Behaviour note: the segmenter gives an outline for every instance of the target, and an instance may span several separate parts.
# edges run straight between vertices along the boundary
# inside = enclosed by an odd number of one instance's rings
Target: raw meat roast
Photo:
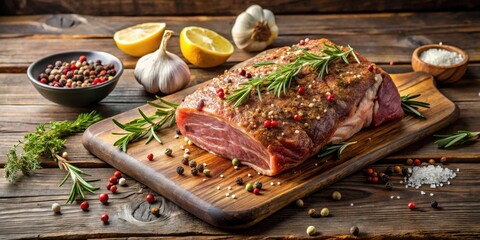
[[[176,122],[181,132],[198,146],[212,153],[229,159],[238,158],[241,162],[266,175],[273,176],[298,165],[321,150],[326,144],[342,142],[366,127],[377,126],[388,121],[401,118],[403,114],[399,93],[390,76],[384,71],[356,53],[361,63],[357,63],[351,54],[348,58],[350,65],[339,59],[329,65],[328,72],[321,80],[318,73],[308,64],[293,78],[292,83],[285,93],[278,97],[264,87],[261,90],[261,100],[256,90],[252,90],[247,101],[236,108],[226,98],[250,79],[239,74],[241,68],[254,77],[266,76],[288,64],[294,62],[297,57],[303,55],[302,49],[321,56],[326,43],[334,45],[328,39],[309,40],[305,45],[296,45],[274,49],[264,52],[217,77],[185,98],[176,113]],[[255,62],[276,62],[272,65],[254,66]],[[274,127],[264,127],[265,120],[275,121]],[[220,87],[226,95],[223,99],[216,93]],[[304,89],[304,93],[297,91],[300,87]],[[338,46],[344,51],[348,48]]]

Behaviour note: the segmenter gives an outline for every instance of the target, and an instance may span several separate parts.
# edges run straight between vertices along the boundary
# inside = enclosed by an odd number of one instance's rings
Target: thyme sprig
[[[278,64],[281,68],[277,70],[265,77],[256,77],[247,82],[241,84],[241,87],[233,91],[233,94],[227,97],[227,101],[234,102],[233,107],[237,107],[245,103],[248,99],[252,90],[256,90],[259,98],[262,99],[261,94],[261,88],[265,85],[267,91],[272,91],[276,97],[279,97],[287,91],[291,86],[293,78],[301,71],[303,67],[310,65],[319,74],[319,78],[323,78],[324,74],[328,74],[328,67],[330,63],[340,59],[349,65],[348,56],[351,54],[359,64],[360,62],[353,49],[348,45],[347,51],[344,51],[337,46],[325,43],[325,48],[321,51],[322,55],[315,54],[302,50],[303,55],[299,56],[293,63],[287,64]],[[255,67],[277,64],[272,62],[262,62],[254,64]]]
[[[448,148],[454,146],[462,145],[470,142],[477,141],[480,137],[480,131],[478,132],[474,132],[462,130],[460,130],[453,134],[449,135],[435,135],[433,136],[439,139],[434,142],[439,148]]]
[[[420,94],[416,94],[412,96],[408,94],[406,95],[401,96],[401,105],[404,111],[405,112],[415,117],[426,119],[426,117],[418,111],[418,108],[421,107],[426,108],[430,108],[430,104],[429,103],[412,100],[410,99],[414,99],[422,95]]]
[[[153,139],[157,140],[160,144],[164,144],[156,132],[160,130],[163,126],[170,127],[175,124],[175,112],[178,105],[167,101],[157,96],[157,98],[161,103],[149,102],[147,103],[150,105],[157,108],[155,114],[147,117],[141,109],[137,109],[142,118],[138,118],[124,124],[121,123],[114,119],[111,120],[118,126],[127,132],[113,133],[115,135],[121,135],[123,136],[114,143],[114,146],[119,146],[123,152],[127,152],[128,144],[142,139],[147,136],[146,145]]]
[[[66,170],[67,174],[59,186],[62,186],[70,176],[72,183],[72,189],[66,203],[72,203],[79,195],[84,199],[84,191],[92,192],[98,189],[89,184],[82,176],[89,176],[85,172],[69,163],[67,159],[59,156],[58,152],[63,149],[66,142],[65,138],[76,133],[82,132],[91,125],[101,119],[100,115],[94,111],[90,113],[80,114],[75,121],[53,121],[48,124],[41,124],[37,126],[36,130],[28,133],[24,136],[24,140],[12,146],[7,155],[7,162],[5,166],[5,177],[11,182],[15,182],[19,170],[25,175],[30,175],[36,170],[41,168],[39,157],[44,157],[56,161],[60,169]],[[17,151],[17,147],[22,147],[23,153],[18,156]]]
[[[356,141],[354,142],[343,142],[336,144],[330,144],[325,146],[319,153],[318,157],[321,158],[329,155],[334,154],[337,159],[340,159],[341,153],[349,146],[357,143]]]

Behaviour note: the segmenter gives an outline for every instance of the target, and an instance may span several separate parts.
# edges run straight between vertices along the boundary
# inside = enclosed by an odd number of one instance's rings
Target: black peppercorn
[[[184,158],[181,160],[182,164],[187,165],[189,165],[189,159],[188,158]]]
[[[235,180],[236,184],[238,185],[242,185],[243,183],[243,178],[239,177],[238,176]]]
[[[191,168],[195,168],[197,165],[197,164],[194,160],[190,160],[192,161],[189,161],[189,165]]]
[[[168,156],[172,156],[172,152],[173,152],[171,148],[167,148],[164,150],[164,154]]]
[[[410,175],[407,168],[402,168],[402,175],[406,177],[410,176]]]
[[[390,176],[386,174],[385,174],[379,179],[383,180],[381,181],[385,183],[389,182],[390,178]]]
[[[254,186],[254,188],[262,189],[262,183],[258,181],[256,182],[255,182],[253,186]]]
[[[198,170],[196,168],[192,168],[191,170],[191,174],[194,176],[197,176],[198,174]]]
[[[182,175],[184,172],[184,168],[181,166],[177,166],[176,170],[179,175]]]
[[[204,169],[204,164],[198,164],[196,167],[198,171],[203,173]]]
[[[182,135],[180,130],[178,129],[176,129],[176,134],[178,135]]]
[[[385,185],[385,188],[388,190],[392,190],[393,188],[393,184],[391,182],[387,182]]]
[[[436,201],[432,201],[431,203],[431,207],[434,208],[438,208],[438,202]]]
[[[385,174],[391,176],[394,172],[393,167],[392,166],[388,166],[385,171]]]
[[[359,234],[359,228],[356,226],[352,226],[350,229],[350,233],[355,236],[358,236]]]

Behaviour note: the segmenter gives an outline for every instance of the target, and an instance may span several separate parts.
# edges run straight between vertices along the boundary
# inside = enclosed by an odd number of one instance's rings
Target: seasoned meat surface
[[[261,93],[262,99],[258,98],[257,91],[252,91],[246,104],[233,108],[232,103],[217,96],[217,89],[222,88],[226,97],[250,79],[238,73],[242,69],[254,77],[263,77],[294,61],[299,56],[303,55],[302,50],[321,55],[326,43],[333,45],[333,43],[325,39],[307,41],[306,45],[297,45],[270,50],[253,58],[215,78],[207,85],[200,88],[185,98],[184,102],[178,107],[176,116],[177,124],[182,133],[203,149],[227,158],[238,158],[245,164],[267,175],[274,175],[298,165],[318,151],[332,140],[345,140],[363,127],[370,126],[372,122],[376,126],[386,121],[399,118],[403,115],[398,92],[387,73],[374,65],[373,70],[368,67],[373,64],[357,53],[360,63],[350,56],[348,65],[340,60],[331,63],[328,68],[328,74],[324,74],[323,79],[319,79],[319,74],[309,65],[304,66],[285,93],[279,97],[262,87]],[[267,120],[278,121],[278,127],[265,128],[263,123]],[[253,64],[266,61],[278,64],[255,67]],[[299,86],[306,90],[302,95],[298,93]],[[382,102],[376,102],[377,96],[381,96]],[[333,94],[334,98],[327,99],[328,94]],[[294,119],[295,114],[301,117]]]

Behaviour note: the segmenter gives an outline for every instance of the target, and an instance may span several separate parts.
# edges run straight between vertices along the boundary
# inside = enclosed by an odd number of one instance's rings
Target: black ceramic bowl
[[[83,51],[72,51],[56,53],[40,59],[30,65],[27,71],[28,77],[32,84],[41,95],[47,99],[58,104],[74,107],[81,107],[90,105],[98,102],[105,98],[115,87],[119,79],[123,72],[123,66],[121,61],[116,57],[108,53],[99,51]],[[101,60],[103,65],[113,63],[117,74],[112,79],[100,84],[87,87],[72,88],[54,87],[40,82],[38,79],[39,74],[43,72],[49,64],[55,65],[54,64],[57,60],[69,62],[72,60],[77,60],[82,55],[86,56],[87,60]]]

